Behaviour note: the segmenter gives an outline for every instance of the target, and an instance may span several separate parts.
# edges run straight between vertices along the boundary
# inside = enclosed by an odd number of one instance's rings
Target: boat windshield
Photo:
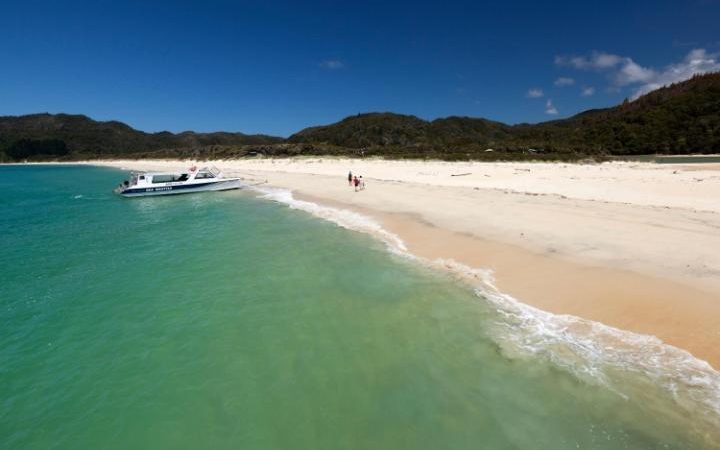
[[[156,183],[165,183],[169,182],[188,181],[188,174],[184,173],[182,174],[157,174],[152,176],[151,182],[155,184]]]

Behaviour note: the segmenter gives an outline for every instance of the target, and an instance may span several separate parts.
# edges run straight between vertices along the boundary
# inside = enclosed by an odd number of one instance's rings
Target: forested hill
[[[679,154],[720,152],[720,73],[711,73],[653,91],[639,98],[608,109],[587,111],[570,118],[536,124],[509,125],[480,118],[451,117],[427,121],[413,116],[388,113],[368,113],[349,117],[330,125],[307,128],[285,139],[275,137],[234,133],[144,133],[117,121],[99,122],[82,115],[44,114],[0,118],[0,161],[32,159],[70,159],[108,157],[166,157],[229,158],[260,154],[281,156],[307,154],[316,155],[377,155],[391,157],[458,159],[525,159],[530,158],[575,159],[587,156],[605,156],[635,154]]]
[[[684,82],[655,90],[633,101],[608,109],[587,111],[568,119],[532,125],[520,125],[513,127],[513,145],[543,145],[563,150],[616,154],[644,154],[655,153],[664,154],[709,153],[720,152],[720,72],[697,76]]]
[[[418,147],[428,146],[469,145],[476,143],[486,144],[495,141],[501,142],[509,138],[512,127],[501,123],[478,118],[454,117],[439,119],[429,122],[413,116],[388,113],[367,113],[346,118],[334,124],[308,128],[293,135],[287,140],[291,142],[313,143],[324,142],[339,146],[355,148],[383,146]]]
[[[125,124],[117,121],[102,122],[93,120],[83,115],[53,114],[44,114],[18,116],[0,116],[0,157],[4,153],[6,158],[19,160],[36,157],[61,157],[65,156],[90,157],[119,156],[141,154],[163,149],[194,148],[212,146],[234,146],[271,144],[281,142],[282,138],[260,135],[250,135],[224,132],[204,133],[186,132],[175,134],[169,132],[147,133],[136,130]]]
[[[720,72],[695,77],[687,81],[659,89],[637,99],[612,108],[587,111],[570,118],[537,124],[508,125],[479,118],[455,117],[426,121],[416,117],[389,113],[370,113],[349,117],[331,125],[307,128],[291,136],[289,142],[316,143],[325,142],[337,146],[354,148],[363,147],[374,153],[376,148],[416,150],[425,149],[455,153],[476,154],[492,147],[495,151],[518,152],[530,150],[547,153],[617,154],[684,153],[704,153],[720,151]]]

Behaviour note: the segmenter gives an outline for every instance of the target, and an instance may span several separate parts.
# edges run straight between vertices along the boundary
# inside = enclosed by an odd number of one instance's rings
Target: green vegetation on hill
[[[324,142],[334,145],[352,148],[359,148],[380,146],[387,147],[427,147],[456,145],[461,146],[508,138],[510,127],[504,124],[487,120],[463,117],[450,117],[428,122],[413,116],[388,113],[367,113],[346,118],[335,124],[305,129],[291,136],[287,141],[298,143],[313,143]]]
[[[537,124],[523,124],[512,126],[484,119],[453,117],[427,122],[416,117],[384,113],[360,114],[327,126],[308,128],[290,137],[288,142],[323,143],[352,148],[363,148],[366,154],[384,154],[403,155],[409,152],[419,155],[440,156],[449,159],[468,157],[477,158],[504,159],[523,154],[538,157],[569,158],[587,156],[605,156],[635,154],[666,154],[707,153],[720,151],[720,72],[695,77],[687,81],[656,90],[632,102],[626,102],[614,108],[587,111],[570,118]]]
[[[147,133],[136,130],[125,124],[117,121],[99,122],[82,115],[56,114],[34,114],[22,116],[10,116],[0,117],[0,158],[13,160],[36,159],[122,157],[166,149],[197,148],[212,146],[227,146],[260,145],[282,142],[281,138],[259,135],[249,135],[223,132],[209,133],[186,132],[175,134],[167,132]]]
[[[565,151],[582,152],[593,154],[668,154],[707,153],[720,151],[720,72],[693,77],[689,80],[654,91],[632,102],[626,102],[614,108],[588,111],[568,119],[535,125],[524,125],[515,127],[511,143],[515,145],[540,145]]]
[[[42,155],[48,157],[59,157],[66,156],[69,152],[64,141],[56,139],[19,139],[5,149],[5,153],[11,158],[15,160],[22,160]]]
[[[637,99],[612,108],[587,111],[567,119],[535,124],[508,125],[480,118],[452,117],[426,121],[414,116],[389,113],[369,113],[348,117],[334,124],[304,129],[285,140],[275,137],[234,133],[144,133],[119,122],[97,122],[84,116],[39,114],[15,117],[0,117],[0,160],[97,158],[102,157],[232,158],[260,154],[271,156],[317,155],[373,155],[402,158],[478,159],[493,160],[522,159],[576,159],[586,157],[609,157],[616,155],[713,153],[720,151],[720,73],[710,73],[659,89]]]

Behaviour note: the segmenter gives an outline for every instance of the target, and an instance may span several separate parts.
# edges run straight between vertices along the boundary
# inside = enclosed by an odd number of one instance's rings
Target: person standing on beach
[[[351,171],[349,171],[348,176],[348,185],[351,186],[352,186],[353,182],[353,176]]]
[[[353,183],[356,193],[358,190],[359,185],[359,181],[356,175],[354,178],[353,176]]]
[[[364,190],[365,188],[365,182],[362,176],[359,176],[359,182],[360,190]]]

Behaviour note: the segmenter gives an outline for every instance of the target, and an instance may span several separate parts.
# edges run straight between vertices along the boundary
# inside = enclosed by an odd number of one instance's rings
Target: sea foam
[[[571,315],[555,314],[530,306],[498,290],[494,282],[492,271],[470,267],[450,259],[427,260],[410,253],[400,237],[386,230],[373,219],[355,212],[297,199],[286,189],[255,187],[263,197],[309,213],[344,228],[369,234],[381,240],[390,252],[434,269],[440,269],[471,284],[478,296],[486,300],[496,313],[491,336],[507,358],[541,358],[571,373],[584,382],[603,385],[625,398],[647,403],[652,401],[652,392],[658,389],[670,395],[682,411],[678,416],[685,419],[710,441],[720,438],[714,431],[708,436],[707,430],[720,429],[720,373],[706,362],[695,357],[686,351],[665,343],[657,337],[622,330]],[[639,393],[649,398],[638,398]]]

